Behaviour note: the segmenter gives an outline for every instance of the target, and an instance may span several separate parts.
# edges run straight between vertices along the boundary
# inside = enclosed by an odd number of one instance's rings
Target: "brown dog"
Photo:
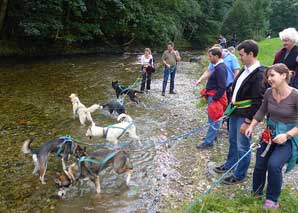
[[[126,183],[128,186],[133,170],[133,168],[128,156],[128,154],[124,151],[117,151],[111,150],[105,149],[107,150],[102,150],[96,151],[87,156],[82,157],[77,163],[70,165],[68,169],[68,173],[72,178],[71,182],[75,181],[78,178],[89,178],[95,185],[97,194],[98,192],[99,194],[101,190],[100,186],[100,182],[99,173],[108,167],[112,167],[117,174],[121,174],[126,173],[127,175]],[[68,181],[65,181],[60,184],[68,184]]]

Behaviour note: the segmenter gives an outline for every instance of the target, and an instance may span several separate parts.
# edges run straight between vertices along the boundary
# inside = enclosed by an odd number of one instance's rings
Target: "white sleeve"
[[[144,65],[145,63],[145,58],[143,54],[141,57],[141,65]]]

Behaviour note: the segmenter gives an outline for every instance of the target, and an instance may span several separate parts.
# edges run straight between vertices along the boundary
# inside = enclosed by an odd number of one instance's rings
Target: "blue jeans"
[[[245,118],[241,117],[230,116],[229,121],[229,150],[226,162],[224,166],[225,169],[228,169],[232,167],[250,148],[250,143],[251,139],[240,133],[240,127],[243,122]],[[235,168],[233,176],[238,179],[241,180],[245,178],[246,177],[251,158],[251,153],[250,153],[243,158]]]
[[[169,75],[170,75],[170,92],[173,92],[174,90],[174,82],[176,71],[176,65],[173,69],[172,67],[172,71],[170,68],[166,67],[164,70],[164,74],[163,83],[162,92],[164,93],[166,90],[167,83]]]
[[[220,128],[220,121],[214,122],[212,120],[209,116],[208,114],[208,121],[210,125],[208,129],[207,134],[206,134],[204,143],[207,144],[213,144],[214,141],[218,133],[218,129]],[[208,106],[212,101],[212,96],[208,96]]]
[[[262,194],[265,185],[266,179],[266,173],[268,172],[267,180],[268,180],[267,188],[266,199],[277,202],[281,192],[282,182],[282,169],[286,162],[290,159],[292,151],[292,146],[291,141],[287,141],[286,143],[282,144],[272,144],[270,148],[264,158],[260,156],[265,149],[267,144],[262,143],[261,147],[257,150],[256,158],[256,162],[253,175],[253,192],[257,194]]]

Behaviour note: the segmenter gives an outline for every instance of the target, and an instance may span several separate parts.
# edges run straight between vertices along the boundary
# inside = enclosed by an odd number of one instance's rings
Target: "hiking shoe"
[[[224,173],[229,170],[225,168],[224,165],[223,163],[223,165],[215,167],[214,170],[215,172],[220,173]]]
[[[178,94],[176,92],[172,91],[170,91],[169,94]]]
[[[270,200],[266,200],[263,206],[263,209],[278,209],[280,207],[278,203],[276,202],[274,202]]]
[[[165,92],[161,92],[163,93],[160,95],[165,96]]]
[[[244,178],[241,180],[240,180],[236,178],[232,175],[233,176],[228,177],[224,179],[223,183],[228,185],[232,185],[244,182],[245,180],[245,178]]]
[[[197,144],[196,147],[197,149],[201,149],[212,148],[213,146],[212,142],[211,144],[204,143],[204,142],[200,144]]]

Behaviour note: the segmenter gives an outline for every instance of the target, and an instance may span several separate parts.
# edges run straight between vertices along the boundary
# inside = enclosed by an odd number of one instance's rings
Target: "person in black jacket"
[[[244,65],[244,66],[234,81],[232,88],[232,104],[234,111],[231,111],[229,125],[229,150],[226,162],[222,165],[214,168],[214,170],[219,173],[224,173],[234,165],[250,148],[250,138],[245,137],[245,131],[251,122],[252,118],[262,103],[263,95],[266,89],[263,83],[263,74],[265,69],[256,58],[258,53],[258,44],[252,40],[245,40],[237,47],[240,59]],[[224,179],[223,183],[228,184],[236,184],[244,181],[246,177],[251,158],[250,153],[239,162],[232,175]]]
[[[298,33],[295,28],[287,28],[280,32],[279,35],[284,47],[276,53],[275,58],[273,64],[280,63],[284,63],[293,74],[290,80],[289,85],[293,87],[298,88],[298,49],[297,45],[298,39]]]

